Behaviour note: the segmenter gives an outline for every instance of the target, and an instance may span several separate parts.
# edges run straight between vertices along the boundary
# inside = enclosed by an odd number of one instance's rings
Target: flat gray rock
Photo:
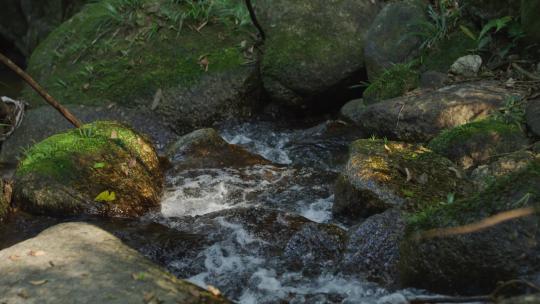
[[[151,262],[110,234],[92,225],[84,223],[64,223],[50,228],[33,238],[15,245],[0,252],[0,303],[53,303],[57,304],[62,303],[229,303],[226,300],[187,282],[178,279]]]

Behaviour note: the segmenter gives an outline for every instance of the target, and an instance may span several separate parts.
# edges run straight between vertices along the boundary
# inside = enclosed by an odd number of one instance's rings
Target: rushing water
[[[203,239],[194,249],[178,258],[171,256],[165,264],[170,271],[202,287],[215,286],[231,299],[243,304],[260,303],[406,303],[405,297],[410,291],[392,293],[364,279],[361,274],[345,275],[336,266],[339,262],[327,257],[317,256],[320,252],[338,252],[337,244],[331,236],[321,237],[324,233],[315,223],[334,224],[346,230],[346,226],[332,218],[331,209],[333,201],[332,185],[343,163],[348,143],[355,137],[347,132],[335,131],[335,123],[320,126],[305,130],[294,130],[260,122],[224,126],[219,132],[230,143],[239,144],[281,166],[266,165],[243,168],[229,168],[188,170],[167,178],[167,188],[160,213],[150,215],[146,219]],[[283,253],[272,254],[296,218],[308,218],[314,225],[308,224],[290,238]],[[274,231],[261,231],[260,226],[267,225],[265,220],[252,218],[264,218],[271,212],[277,212],[276,223],[272,223]],[[244,211],[227,213],[235,210],[256,210],[247,216],[242,215]],[[291,267],[291,263],[300,261],[304,267]]]

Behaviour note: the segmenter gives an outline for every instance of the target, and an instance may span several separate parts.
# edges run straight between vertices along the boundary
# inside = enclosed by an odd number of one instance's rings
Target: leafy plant
[[[428,49],[432,47],[440,41],[446,38],[450,32],[455,27],[460,15],[460,10],[452,7],[448,0],[439,0],[436,8],[432,5],[428,6],[428,21],[418,21],[411,26],[416,30],[409,35],[420,37],[422,40],[420,47],[422,49]]]
[[[476,42],[476,51],[483,51],[493,40],[492,34],[497,33],[504,28],[507,27],[512,20],[512,16],[507,16],[500,18],[491,20],[483,26],[482,30],[476,35],[471,29],[464,25],[459,25],[462,32]]]
[[[524,102],[522,98],[518,96],[513,95],[505,97],[505,102],[503,107],[499,108],[498,111],[494,114],[494,118],[507,124],[515,124],[521,129],[525,121],[525,106]]]

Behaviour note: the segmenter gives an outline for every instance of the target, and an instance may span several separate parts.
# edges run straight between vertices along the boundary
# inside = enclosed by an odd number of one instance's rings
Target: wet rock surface
[[[494,82],[472,82],[443,87],[435,91],[420,91],[415,94],[383,101],[366,107],[358,107],[353,110],[358,112],[349,115],[363,132],[390,139],[405,141],[425,142],[439,134],[442,130],[459,126],[486,116],[504,104],[505,97],[515,94]]]
[[[0,264],[0,269],[4,275],[0,278],[0,299],[9,303],[18,303],[23,300],[28,303],[71,303],[75,301],[79,303],[135,303],[153,300],[157,301],[191,303],[230,303],[223,298],[214,296],[209,292],[187,282],[176,278],[151,262],[110,234],[94,226],[83,223],[66,223],[49,228],[36,237],[0,251],[0,257],[4,262]]]
[[[127,217],[141,215],[151,209],[159,206],[163,177],[157,155],[152,145],[143,137],[124,125],[112,122],[96,122],[68,132],[52,136],[32,147],[21,162],[15,174],[14,200],[20,208],[32,213],[62,216],[85,214]]]

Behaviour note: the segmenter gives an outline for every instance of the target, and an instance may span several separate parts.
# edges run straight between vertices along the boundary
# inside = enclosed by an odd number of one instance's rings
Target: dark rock
[[[118,123],[106,122],[96,122],[85,125],[81,128],[52,136],[30,148],[19,165],[15,174],[14,202],[22,209],[31,213],[61,216],[84,214],[125,217],[139,216],[151,209],[159,206],[162,187],[163,175],[157,155],[153,147],[146,139],[127,127]]]
[[[229,12],[238,10],[243,3],[237,2],[223,2],[227,7],[212,7],[214,15],[220,10],[219,16],[212,17],[206,25],[198,31],[187,26],[181,28],[171,15],[184,16],[189,6],[176,3],[162,4],[156,0],[148,2],[139,1],[132,5],[110,0],[87,5],[76,15],[53,31],[43,43],[33,52],[28,65],[28,71],[57,99],[85,105],[107,105],[112,103],[131,108],[141,107],[155,111],[163,122],[180,134],[186,133],[198,128],[207,127],[218,121],[235,117],[247,117],[259,108],[261,85],[257,61],[258,54],[251,48],[255,42],[249,32],[256,32],[249,22],[228,22],[234,17]],[[24,99],[31,104],[42,103],[41,98],[27,88],[23,93]],[[111,19],[109,5],[118,12],[120,22],[115,21],[106,27],[100,26]],[[184,23],[200,25],[201,21],[188,17]],[[197,7],[209,4],[196,2]],[[159,24],[157,32],[153,26]]]
[[[393,2],[387,3],[377,16],[371,25],[367,34],[364,51],[365,61],[369,79],[373,81],[385,70],[390,68],[395,64],[406,63],[412,59],[418,53],[421,42],[420,37],[409,34],[416,31],[420,23],[427,21],[426,13],[426,6],[420,1],[403,1],[401,2]]]
[[[538,262],[540,258],[539,235],[540,237],[539,218],[535,215],[514,219],[470,233],[435,237],[421,237],[423,232],[436,228],[454,227],[477,222],[501,212],[523,207],[537,207],[540,196],[540,160],[535,160],[527,168],[498,180],[483,192],[452,203],[442,204],[410,215],[407,230],[407,238],[402,242],[400,267],[402,284],[443,293],[478,294],[488,293],[494,290],[498,282],[539,274]]]
[[[291,106],[303,108],[314,107],[313,101],[322,93],[352,80],[364,67],[363,51],[367,29],[380,9],[379,1],[363,0],[328,1],[320,0],[301,0],[297,1],[275,0],[257,1],[257,15],[266,33],[265,52],[261,69],[264,86],[272,100]]]
[[[526,122],[529,130],[534,136],[539,137],[540,137],[540,99],[535,99],[537,100],[531,100],[527,102],[525,113],[526,118]]]
[[[348,102],[342,107],[340,111],[340,115],[346,120],[352,122],[359,121],[360,117],[360,115],[363,111],[363,110],[366,106],[366,104],[363,99],[355,99]]]
[[[33,300],[38,299],[40,303],[110,303],[140,303],[151,300],[170,302],[193,303],[230,303],[224,299],[185,281],[178,279],[161,268],[153,264],[134,250],[124,245],[119,239],[96,227],[85,223],[66,223],[49,228],[36,237],[0,251],[0,269],[3,274],[0,280],[0,292],[3,301],[16,303],[23,299]]]
[[[440,156],[421,146],[396,142],[386,142],[382,140],[365,139],[356,141],[351,145],[349,159],[346,167],[336,182],[335,199],[332,211],[336,215],[355,220],[393,208],[402,208],[408,210],[413,210],[446,200],[449,193],[464,193],[466,188],[459,172],[448,159]]]
[[[495,160],[502,155],[526,148],[529,144],[529,140],[519,126],[492,119],[485,119],[460,126],[443,132],[429,142],[429,146],[433,151],[448,158],[460,165],[463,169],[467,169],[486,164]]]
[[[448,86],[435,91],[421,91],[402,97],[384,101],[364,107],[357,107],[352,110],[357,112],[348,114],[365,134],[373,134],[379,137],[386,137],[390,139],[405,141],[423,142],[428,141],[437,135],[443,130],[459,126],[484,117],[503,105],[505,98],[511,94],[503,87],[494,82],[472,82]]]
[[[430,89],[438,89],[444,86],[445,84],[448,80],[448,76],[446,73],[442,73],[437,71],[427,71],[423,73],[422,73],[420,77],[420,86],[421,88]]]
[[[355,274],[366,274],[368,279],[376,282],[388,288],[397,288],[399,285],[399,270],[398,268],[400,255],[399,246],[404,234],[405,223],[399,210],[395,209],[391,209],[379,214],[371,216],[364,222],[349,229],[347,247],[344,254],[342,262],[342,271]]]
[[[270,164],[270,162],[262,157],[246,150],[240,146],[227,143],[219,134],[215,129],[201,129],[183,136],[178,139],[168,150],[167,154],[170,159],[175,170],[212,168],[233,167],[240,167]]]
[[[59,114],[56,110],[49,106],[42,106],[37,108],[31,109],[25,113],[24,120],[17,130],[2,145],[2,149],[0,153],[0,162],[14,164],[32,144],[39,142],[52,135],[68,130],[73,127],[70,123]],[[127,124],[134,128],[138,132],[149,136],[155,144],[158,151],[162,151],[167,144],[173,141],[176,136],[160,119],[159,117],[151,112],[145,112],[144,110],[128,109],[121,106],[114,106],[110,108],[106,106],[97,106],[67,105],[66,107],[78,118],[82,121],[88,123],[98,120],[112,120]]]

